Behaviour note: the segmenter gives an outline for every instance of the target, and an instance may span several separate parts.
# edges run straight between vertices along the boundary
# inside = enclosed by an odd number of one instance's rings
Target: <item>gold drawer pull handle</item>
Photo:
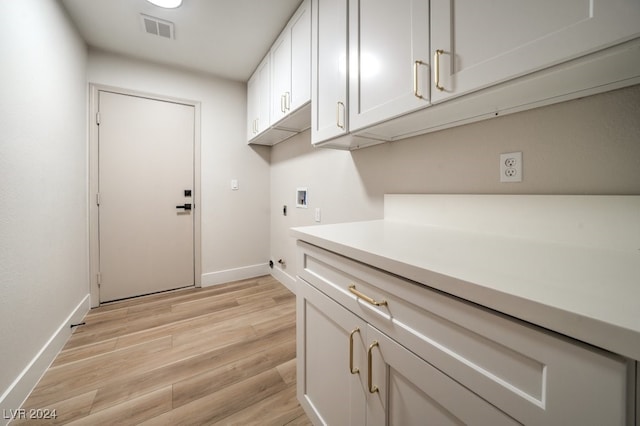
[[[419,92],[419,65],[425,64],[424,63],[424,62],[420,60],[416,60],[415,62],[414,60],[414,87],[413,85],[414,96],[420,99],[424,99],[424,97]]]
[[[435,86],[439,91],[443,91],[444,87],[440,85],[440,56],[445,53],[444,52],[443,50],[439,49],[438,48],[435,52],[434,57],[434,80]]]
[[[351,284],[349,287],[349,291],[358,297],[375,306],[384,306],[388,305],[386,300],[378,301],[368,296],[357,290],[355,284]]]
[[[378,387],[372,385],[372,349],[377,346],[378,346],[378,342],[377,341],[373,341],[373,342],[369,347],[367,352],[368,360],[368,389],[371,394],[375,393],[379,391]]]
[[[353,374],[357,374],[359,371],[358,367],[354,369],[353,364],[353,337],[355,333],[360,333],[360,328],[356,328],[350,333],[349,338],[349,365],[350,373]]]

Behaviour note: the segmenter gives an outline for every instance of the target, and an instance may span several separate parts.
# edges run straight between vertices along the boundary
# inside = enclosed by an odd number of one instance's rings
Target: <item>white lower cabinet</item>
[[[441,426],[467,424],[490,425],[515,425],[519,423],[451,378],[444,374],[385,334],[370,326],[367,330],[367,368],[372,368],[371,384],[367,375],[367,387],[368,393],[366,425],[420,425],[429,424]]]
[[[298,347],[298,377],[305,378],[299,381],[299,397],[308,414],[316,424],[337,425],[454,425],[465,424],[514,425],[518,423],[393,340],[348,311],[301,279],[299,289],[298,306],[299,342],[305,342]]]
[[[300,280],[297,295],[297,320],[298,346],[297,351],[298,397],[307,414],[315,424],[340,425],[365,425],[365,406],[366,398],[365,389],[366,371],[365,344],[366,322],[349,312],[305,282]],[[351,368],[358,371],[352,375]],[[350,352],[350,340],[353,344]]]
[[[578,425],[635,425],[635,362],[450,296],[303,242],[299,242],[297,303],[298,327],[298,399],[314,424],[341,425]]]

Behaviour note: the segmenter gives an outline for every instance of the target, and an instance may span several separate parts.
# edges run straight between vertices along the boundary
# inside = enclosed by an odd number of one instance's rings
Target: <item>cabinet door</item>
[[[314,0],[312,4],[312,93],[313,97],[312,108],[312,143],[318,143],[347,133],[347,67],[348,63],[347,50],[348,29],[347,24],[347,0]]]
[[[249,141],[256,136],[257,132],[258,108],[259,103],[258,80],[258,72],[256,71],[249,80],[247,84],[247,141]]]
[[[310,101],[311,79],[311,20],[310,1],[306,0],[298,9],[271,49],[272,74],[271,125],[278,123],[281,119]]]
[[[288,104],[289,111],[294,111],[310,101],[311,97],[311,15],[310,0],[305,0],[296,13],[291,22],[291,92]]]
[[[345,309],[303,280],[299,279],[297,297],[297,373],[298,399],[308,415],[315,424],[342,425],[365,425],[365,392],[362,377],[366,373],[364,344],[366,329],[366,325],[362,320]]]
[[[270,91],[271,87],[270,74],[270,59],[268,54],[259,65],[250,79],[247,84],[247,139],[250,142],[271,126],[269,122],[270,112]]]
[[[430,98],[429,56],[429,0],[397,0],[392,2],[387,0],[350,0],[349,23],[349,74],[350,78],[349,91],[349,129],[353,131],[397,116],[427,106]]]
[[[291,94],[291,35],[287,28],[276,41],[272,47],[271,51],[272,73],[271,110],[271,124],[275,124],[287,114],[287,101]]]
[[[436,425],[440,426],[468,424],[493,426],[502,425],[519,425],[519,423],[405,348],[370,325],[367,330],[368,363],[371,373],[367,375],[367,425]]]
[[[555,0],[526,1],[496,0],[489,2],[480,2],[476,0],[431,0],[431,54],[439,57],[434,60],[434,77],[439,76],[439,85],[442,90],[433,89],[431,103],[478,89],[553,65],[640,35],[640,2],[627,0],[567,0],[559,2]]]
[[[257,132],[258,134],[269,128],[270,124],[270,92],[271,88],[270,71],[270,57],[267,55],[257,69],[258,77],[257,87],[258,95],[258,111]]]

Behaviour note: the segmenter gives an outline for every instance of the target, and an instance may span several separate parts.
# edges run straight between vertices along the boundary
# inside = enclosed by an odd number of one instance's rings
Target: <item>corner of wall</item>
[[[275,268],[271,270],[271,276],[273,277],[286,287],[290,291],[295,295],[296,294],[296,279],[282,270],[282,269]]]
[[[72,311],[35,356],[13,382],[0,397],[0,409],[4,415],[0,419],[0,424],[7,424],[13,417],[21,414],[17,407],[21,407],[62,348],[71,336],[72,332],[71,325],[81,322],[90,309],[90,295],[86,294],[78,305]]]

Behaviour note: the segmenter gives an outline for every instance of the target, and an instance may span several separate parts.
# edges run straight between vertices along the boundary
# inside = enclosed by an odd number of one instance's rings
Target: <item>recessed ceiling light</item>
[[[179,7],[182,3],[182,0],[146,0],[149,2],[157,6],[164,8],[175,8]]]

